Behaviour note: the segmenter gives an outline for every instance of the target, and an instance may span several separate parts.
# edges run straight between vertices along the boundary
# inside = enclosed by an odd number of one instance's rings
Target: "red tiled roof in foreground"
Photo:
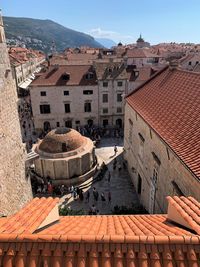
[[[34,233],[44,219],[44,215],[41,220],[41,214],[49,215],[55,208],[55,203],[59,200],[50,198],[36,198],[17,214],[7,219],[3,218],[0,231],[0,266],[7,267],[23,267],[28,266],[32,267],[43,266],[59,267],[63,266],[70,267],[121,267],[125,266],[130,267],[144,266],[145,267],[152,266],[156,267],[169,266],[179,266],[184,267],[189,266],[198,267],[200,264],[200,236],[195,233],[195,229],[190,230],[174,224],[170,218],[170,222],[165,215],[140,215],[106,216],[71,216],[55,218],[54,224],[47,225]],[[176,203],[189,201],[187,205],[196,210],[199,217],[197,208],[200,204],[193,199],[189,198],[173,198]],[[38,221],[37,225],[32,221]],[[172,198],[168,200],[171,202]]]
[[[178,217],[178,218],[182,218],[185,222],[185,226],[192,229],[193,230],[198,234],[200,235],[200,203],[194,199],[195,198],[189,197],[187,198],[182,196],[180,198],[176,196],[172,197],[167,197],[169,204],[171,204],[173,206],[173,210],[175,209],[177,213]],[[171,219],[173,218],[171,216],[170,218],[169,210],[168,211],[168,218]]]
[[[126,99],[128,103],[157,133],[171,148],[196,176],[200,179],[200,73],[191,72],[177,69],[171,70],[169,66],[154,76],[127,97]]]

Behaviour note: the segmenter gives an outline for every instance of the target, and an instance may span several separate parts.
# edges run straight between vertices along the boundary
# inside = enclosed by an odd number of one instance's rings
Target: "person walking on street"
[[[117,148],[116,144],[114,147],[114,155],[116,155],[118,151]]]
[[[121,164],[119,162],[118,166],[118,170],[120,173],[121,169]]]
[[[110,182],[110,180],[111,176],[110,171],[108,171],[108,182]]]
[[[108,195],[108,202],[111,203],[111,192],[109,190]]]
[[[86,197],[86,200],[89,204],[90,194],[89,190],[88,189]]]

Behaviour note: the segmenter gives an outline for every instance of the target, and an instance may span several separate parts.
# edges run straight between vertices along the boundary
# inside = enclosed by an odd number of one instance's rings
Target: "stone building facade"
[[[48,127],[52,129],[58,127],[64,127],[75,128],[78,126],[89,124],[98,124],[98,88],[96,80],[96,75],[91,65],[82,65],[70,66],[64,65],[66,66],[53,66],[43,74],[30,85],[30,93],[35,127],[37,131],[48,130]]]
[[[94,145],[91,139],[83,136],[75,130],[68,128],[64,127],[60,127],[51,131],[46,135],[44,139],[37,143],[33,148],[35,152],[40,156],[34,163],[36,173],[45,178],[49,178],[55,184],[64,184],[68,186],[77,184],[84,181],[93,175],[95,171],[96,167],[96,160],[94,150]]]
[[[179,70],[169,68],[163,70],[149,81],[127,97],[127,101],[125,107],[125,125],[124,154],[127,161],[130,175],[141,202],[150,213],[157,213],[166,212],[167,208],[165,201],[167,195],[176,195],[193,196],[200,201],[200,177],[199,172],[200,166],[199,157],[200,153],[199,148],[199,137],[200,133],[197,123],[199,119],[199,94],[198,81],[200,81],[200,75]],[[196,84],[191,88],[191,83]]]
[[[0,148],[1,146],[0,155],[0,194],[1,198],[0,203],[0,214],[5,215],[12,214],[18,210],[28,201],[32,198],[32,194],[30,182],[26,177],[25,172],[25,148],[22,142],[18,115],[17,110],[17,99],[15,82],[12,74],[5,38],[2,18],[0,18],[0,92]]]

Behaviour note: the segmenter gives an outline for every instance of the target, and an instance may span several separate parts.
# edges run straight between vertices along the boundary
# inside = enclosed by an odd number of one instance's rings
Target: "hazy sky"
[[[154,44],[160,42],[169,42],[173,41],[180,42],[191,42],[200,43],[200,0],[111,0],[25,0],[0,0],[0,8],[2,9],[3,15],[7,16],[26,17],[44,19],[50,19],[72,29],[91,34],[95,37],[108,38],[118,42],[128,43],[135,42],[141,32],[145,40]]]

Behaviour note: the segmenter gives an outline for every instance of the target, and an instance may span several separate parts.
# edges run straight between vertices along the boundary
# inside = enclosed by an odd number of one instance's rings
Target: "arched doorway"
[[[116,121],[116,125],[118,128],[122,128],[122,119],[117,119]]]
[[[50,122],[46,121],[45,121],[43,125],[43,128],[45,132],[48,131],[52,130],[51,129]]]
[[[88,126],[91,127],[93,126],[93,120],[91,119],[90,118],[87,122]]]

